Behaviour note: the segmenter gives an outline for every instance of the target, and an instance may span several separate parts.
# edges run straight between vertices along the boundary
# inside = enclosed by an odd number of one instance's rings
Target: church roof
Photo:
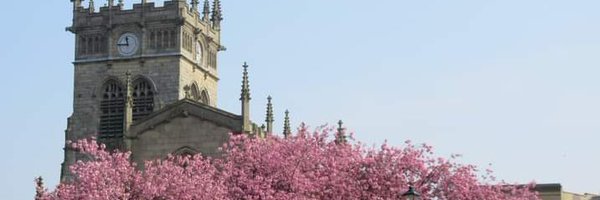
[[[182,99],[161,109],[142,119],[133,123],[130,130],[133,136],[144,132],[145,130],[152,129],[158,125],[163,123],[167,123],[175,118],[194,116],[214,123],[220,126],[228,128],[233,132],[242,132],[242,116],[238,115],[204,104],[188,99]]]

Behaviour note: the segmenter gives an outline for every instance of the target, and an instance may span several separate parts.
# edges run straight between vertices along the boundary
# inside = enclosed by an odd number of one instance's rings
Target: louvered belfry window
[[[133,86],[133,121],[141,119],[147,116],[153,112],[154,108],[154,94],[153,89],[150,83],[145,79],[141,78],[134,81]]]
[[[103,85],[103,93],[100,107],[101,113],[99,131],[99,138],[103,139],[120,138],[122,137],[123,133],[124,105],[125,99],[123,87],[115,81],[111,80]]]

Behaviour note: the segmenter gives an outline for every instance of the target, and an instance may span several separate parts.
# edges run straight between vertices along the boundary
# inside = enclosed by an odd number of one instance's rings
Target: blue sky
[[[378,1],[336,0],[269,1],[265,0],[243,1],[224,0],[223,44],[229,49],[220,54],[219,107],[239,114],[239,94],[242,62],[247,61],[250,65],[253,121],[263,121],[267,94],[274,97],[277,131],[281,130],[283,110],[290,109],[294,127],[303,121],[314,127],[342,119],[358,140],[368,144],[380,144],[387,139],[391,144],[400,145],[407,139],[432,144],[440,155],[463,154],[462,162],[476,164],[485,168],[490,164],[499,178],[512,182],[520,182],[561,183],[567,191],[600,193],[600,56],[600,11],[600,1],[588,0],[561,1],[557,0],[417,1],[383,0]],[[51,186],[58,181],[66,121],[72,110],[74,36],[63,29],[70,25],[72,4],[68,0],[54,1],[5,1],[0,9],[0,21],[4,27],[0,33],[0,63],[3,75],[0,79],[0,124],[3,128],[0,144],[1,167],[0,196],[7,199],[30,199],[33,194],[33,177],[43,175]]]

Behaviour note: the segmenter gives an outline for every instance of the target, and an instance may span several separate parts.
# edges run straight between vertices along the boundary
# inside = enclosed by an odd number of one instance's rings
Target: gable
[[[142,167],[145,160],[163,159],[169,154],[190,153],[190,152],[199,153],[205,156],[220,156],[219,148],[228,141],[231,133],[239,133],[242,129],[242,117],[218,109],[213,107],[188,100],[182,100],[156,112],[145,118],[135,122],[131,127],[130,134],[132,137],[131,149],[132,153],[132,160]]]
[[[232,132],[241,132],[242,128],[242,117],[207,105],[199,103],[186,99],[179,101],[156,112],[155,112],[147,117],[136,122],[130,127],[130,135],[136,137],[142,134],[149,129],[153,129],[157,126],[163,123],[168,123],[174,119],[179,118],[196,117],[203,120],[208,121],[217,125],[228,129]]]
[[[177,155],[182,154],[191,154],[200,153],[204,156],[219,156],[220,152],[219,148],[223,146],[229,139],[231,132],[229,128],[221,126],[211,121],[191,115],[183,117],[176,117],[167,122],[157,124],[154,128],[145,130],[141,132],[137,136],[132,142],[132,159],[141,165],[146,160],[152,160],[165,158],[169,154]]]

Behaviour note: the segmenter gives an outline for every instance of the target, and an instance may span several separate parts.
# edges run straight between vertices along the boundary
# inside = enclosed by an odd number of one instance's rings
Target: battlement
[[[211,11],[208,1],[205,1],[203,11],[198,10],[198,0],[193,1],[195,5],[190,5],[184,0],[171,0],[165,1],[163,6],[157,6],[152,2],[146,2],[146,0],[141,0],[141,3],[134,3],[132,9],[125,9],[121,0],[118,5],[113,5],[115,0],[108,0],[109,3],[96,10],[94,6],[94,1],[90,0],[89,5],[85,7],[81,4],[83,0],[70,0],[74,3],[73,16],[73,25],[68,29],[76,34],[79,30],[96,29],[99,27],[110,29],[116,25],[127,24],[136,24],[142,27],[147,23],[158,22],[172,22],[176,24],[181,25],[188,23],[193,26],[205,30],[209,30],[217,34],[220,29],[221,15],[220,6],[220,2],[216,0]]]
[[[66,29],[76,35],[75,50],[75,63],[109,62],[141,59],[142,63],[151,58],[168,57],[179,57],[199,69],[216,76],[217,53],[225,49],[220,42],[220,24],[222,20],[220,0],[212,0],[212,10],[209,0],[204,0],[203,5],[199,7],[199,0],[192,0],[189,4],[184,0],[173,0],[165,1],[163,6],[157,6],[153,3],[143,0],[139,3],[135,3],[130,9],[124,9],[124,1],[120,0],[115,6],[115,0],[108,0],[108,4],[96,10],[93,0],[88,0],[88,6],[82,6],[82,0],[71,0],[73,4],[73,18],[72,25]],[[123,53],[126,46],[131,48],[129,53]],[[121,38],[128,33],[129,37]],[[130,47],[129,40],[133,41]]]

